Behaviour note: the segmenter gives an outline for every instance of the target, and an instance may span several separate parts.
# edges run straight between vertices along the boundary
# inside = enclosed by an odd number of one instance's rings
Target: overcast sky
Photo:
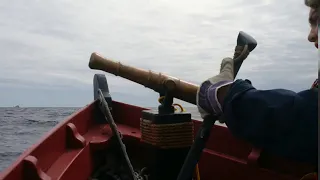
[[[74,106],[79,107],[90,103],[93,99],[93,88],[92,81],[94,73],[104,73],[100,71],[95,71],[88,68],[89,58],[92,52],[97,52],[109,58],[120,61],[124,64],[165,73],[195,83],[199,84],[210,76],[217,74],[222,58],[232,56],[238,33],[241,29],[250,34],[258,41],[258,45],[243,65],[237,78],[249,78],[257,88],[262,89],[285,88],[297,91],[309,88],[317,76],[317,51],[312,44],[307,41],[307,36],[309,31],[308,18],[308,8],[304,6],[303,0],[294,1],[290,0],[230,0],[226,1],[204,0],[200,1],[178,0],[128,0],[124,1],[118,0],[54,0],[49,1],[39,0],[2,0],[0,6],[0,106],[13,106],[18,104],[22,106]],[[116,100],[143,106],[156,106],[158,94],[153,91],[122,78],[106,74],[109,84],[112,97]]]

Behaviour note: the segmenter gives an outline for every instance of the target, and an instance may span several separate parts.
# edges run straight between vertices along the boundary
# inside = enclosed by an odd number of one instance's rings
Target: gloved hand
[[[231,58],[224,58],[222,61],[219,74],[208,79],[201,84],[197,92],[197,99],[196,97],[197,106],[202,118],[203,118],[208,115],[211,115],[216,117],[220,117],[222,114],[222,109],[221,102],[218,101],[225,98],[224,97],[218,97],[218,93],[219,94],[223,96],[227,93],[225,92],[220,92],[222,91],[226,91],[224,87],[225,87],[233,83],[234,79],[234,60]]]

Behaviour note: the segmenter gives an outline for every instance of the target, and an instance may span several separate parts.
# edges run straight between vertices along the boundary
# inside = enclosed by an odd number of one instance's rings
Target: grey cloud
[[[207,0],[199,2],[182,0],[172,1],[118,1],[114,0],[102,1],[40,1],[34,0],[26,1],[19,0],[8,3],[4,1],[0,2],[0,69],[0,85],[1,91],[20,88],[28,90],[30,98],[22,100],[26,104],[32,104],[31,99],[36,97],[37,92],[50,89],[57,91],[55,98],[48,96],[46,100],[54,105],[63,105],[73,101],[81,106],[91,98],[93,74],[102,72],[88,69],[88,63],[90,54],[95,51],[100,53],[104,56],[137,67],[165,73],[197,84],[218,72],[222,58],[232,56],[238,31],[243,30],[254,36],[258,42],[258,46],[243,65],[238,77],[251,79],[257,88],[269,89],[276,88],[287,88],[296,91],[308,88],[317,76],[317,69],[316,62],[317,52],[311,44],[306,40],[309,29],[307,20],[308,8],[304,6],[302,0],[294,3],[290,0],[281,1],[271,0],[253,0],[213,1]],[[156,93],[132,82],[112,75],[107,75],[109,84],[117,99],[131,103],[146,106],[156,104]],[[8,93],[0,93],[0,105],[12,105],[13,100],[8,99]],[[60,101],[57,93],[71,93],[77,91],[78,99],[74,96],[61,95]],[[39,107],[44,101],[37,101]]]

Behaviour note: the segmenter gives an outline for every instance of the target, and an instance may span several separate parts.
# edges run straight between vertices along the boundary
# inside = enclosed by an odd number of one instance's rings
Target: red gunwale
[[[7,168],[0,175],[0,180],[39,179],[87,179],[93,171],[95,164],[94,155],[100,150],[108,148],[109,139],[112,133],[110,129],[101,129],[104,125],[98,124],[94,118],[94,114],[97,107],[97,101],[93,101],[92,103],[82,108],[58,124],[45,135],[39,141],[24,152]],[[260,154],[260,150],[243,141],[234,138],[226,127],[216,125],[212,128],[212,132],[201,158],[199,164],[201,179],[205,180],[214,179],[223,179],[227,180],[234,179],[259,179],[292,180],[299,179],[304,175],[313,171],[314,169],[308,165],[291,162],[272,156],[268,156],[266,161],[258,162]],[[144,145],[139,141],[141,136],[139,128],[141,113],[144,108],[114,101],[113,104],[113,115],[119,130],[123,136],[125,141],[129,143],[129,147],[139,148]],[[202,121],[193,120],[196,134]]]

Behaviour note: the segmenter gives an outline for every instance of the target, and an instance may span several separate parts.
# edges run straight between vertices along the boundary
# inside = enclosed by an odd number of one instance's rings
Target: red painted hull
[[[20,180],[24,179],[31,180],[35,179],[84,180],[89,178],[99,161],[99,154],[109,147],[109,140],[111,136],[111,130],[107,128],[102,130],[106,126],[95,123],[93,116],[97,109],[97,102],[95,101],[59,124],[53,129],[35,145],[21,155],[17,160],[0,175],[0,180]],[[242,179],[251,180],[298,180],[304,175],[314,171],[313,167],[286,161],[268,155],[260,156],[259,150],[255,149],[249,144],[236,139],[231,135],[227,128],[219,126],[214,126],[208,143],[199,163],[199,167],[201,180],[215,179],[220,180]],[[141,112],[143,108],[116,102],[113,103],[113,114],[119,130],[123,136],[130,159],[138,159],[143,162],[147,157],[148,153],[140,139],[141,134],[139,129]],[[195,134],[202,122],[194,120]]]

